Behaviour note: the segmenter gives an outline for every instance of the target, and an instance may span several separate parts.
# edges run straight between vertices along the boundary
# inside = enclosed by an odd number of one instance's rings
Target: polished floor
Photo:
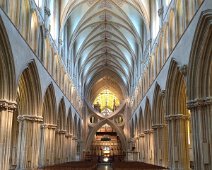
[[[112,168],[110,164],[99,164],[97,170],[112,170]]]

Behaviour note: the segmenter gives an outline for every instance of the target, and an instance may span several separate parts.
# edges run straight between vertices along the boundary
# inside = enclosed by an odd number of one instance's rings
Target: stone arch
[[[77,136],[77,127],[78,129],[77,124],[77,116],[75,112],[74,118],[74,122],[73,126],[74,124],[73,133],[76,138]]]
[[[67,128],[66,129],[68,134],[72,134],[73,126],[72,112],[72,110],[70,106],[68,113],[67,120]]]
[[[209,154],[212,150],[212,146],[208,144],[212,143],[211,130],[212,119],[211,121],[212,100],[212,43],[211,45],[212,39],[212,10],[208,10],[203,12],[199,20],[194,37],[190,56],[189,60],[188,71],[188,78],[187,82],[188,90],[187,88],[188,98],[188,108],[191,112],[192,118],[191,116],[192,124],[193,138],[194,154],[194,165],[195,169],[201,169],[212,168],[211,164],[212,160]],[[205,161],[209,162],[206,166]],[[207,160],[203,158],[209,158]]]
[[[108,119],[103,119],[105,120],[100,121],[91,131],[88,137],[87,138],[86,143],[86,147],[85,147],[87,151],[89,149],[89,145],[90,146],[94,136],[97,130],[105,124],[107,123],[109,125],[113,128],[114,128],[118,135],[119,135],[121,142],[123,150],[124,149],[126,149],[126,141],[123,131],[120,131],[122,130],[118,128],[113,122]]]
[[[17,89],[17,95],[18,111],[19,115],[26,115],[41,116],[41,93],[40,80],[38,72],[37,67],[34,60],[33,61],[29,63],[26,69],[24,70],[19,78]]]
[[[31,38],[30,41],[31,47],[36,54],[37,54],[38,46],[38,42],[39,28],[39,24],[38,17],[36,11],[34,11],[31,16],[31,23],[30,27],[31,35],[30,34]]]
[[[82,134],[82,130],[81,132],[82,129],[81,124],[81,119],[79,117],[78,122],[78,131],[77,138],[80,139],[81,139],[82,135],[81,137]]]
[[[55,92],[53,84],[51,83],[47,88],[45,94],[43,103],[42,114],[44,119],[44,123],[51,124],[56,124],[57,107],[56,104]]]
[[[169,17],[168,25],[169,31],[169,51],[171,52],[173,49],[175,45],[176,39],[176,31],[175,33],[176,28],[175,17],[175,12],[173,8],[170,12]]]
[[[56,116],[57,112],[56,103],[55,93],[53,84],[51,83],[47,88],[45,93],[42,110],[42,115],[44,120],[42,125],[41,126],[41,141],[40,145],[39,162],[39,166],[43,166],[52,165],[54,162],[54,146],[56,123]],[[51,137],[51,141],[50,139]]]
[[[188,134],[189,113],[186,107],[186,89],[185,78],[182,72],[182,69],[179,68],[177,62],[174,60],[172,60],[169,67],[168,76],[166,84],[165,106],[166,110],[166,119],[168,123],[169,149],[169,153],[168,155],[170,160],[169,163],[170,168],[188,169],[190,165],[189,158]]]
[[[20,9],[21,7],[20,18],[20,31],[22,35],[25,39],[27,41],[29,37],[30,27],[30,15],[31,17],[30,8],[30,2],[25,0],[22,0],[21,2]]]
[[[7,33],[2,20],[0,16],[0,129],[1,139],[0,158],[1,156],[0,163],[0,169],[9,169],[9,162],[11,146],[11,145],[8,144],[11,143],[11,133],[13,126],[12,124],[15,113],[17,112],[16,107],[16,100],[15,102],[16,91],[15,84],[16,86],[15,73],[15,69],[13,57]]]
[[[146,130],[150,130],[152,126],[152,120],[151,109],[150,105],[149,100],[150,99],[146,98],[146,101],[144,113],[144,121],[145,119],[144,124],[144,129]]]
[[[2,19],[0,17],[0,40],[1,38],[0,45],[0,58],[1,56],[0,64],[0,99],[4,99],[14,101],[15,99],[16,88],[15,87],[15,67],[13,59],[13,55],[11,49],[10,44],[5,27],[4,26]]]
[[[146,100],[144,112],[144,125],[145,143],[144,141],[145,149],[144,147],[145,153],[145,162],[149,163],[153,163],[154,159],[154,156],[153,151],[154,153],[153,138],[152,123],[152,119],[150,103],[148,98],[146,98]]]
[[[143,114],[142,108],[140,106],[139,113],[139,125],[140,133],[143,133],[144,129],[144,125]]]
[[[186,9],[185,5],[186,5],[183,1],[179,0],[177,0],[176,5],[176,41],[178,41],[182,34],[184,30],[186,25],[185,24],[185,19],[186,21],[185,14],[185,7]]]
[[[153,101],[153,111],[152,109],[153,115],[153,124],[152,128],[154,129],[154,163],[161,166],[167,167],[168,163],[168,133],[166,124],[165,120],[164,105],[164,98],[165,94],[164,91],[162,91],[158,83],[156,83],[154,92]]]
[[[212,46],[210,42],[211,42],[212,38],[211,34],[212,26],[210,23],[212,16],[212,12],[211,10],[204,13],[203,14],[200,18],[194,38],[188,67],[188,96],[189,100],[195,100],[196,98],[200,98],[208,96],[212,96],[212,65],[212,56],[211,58],[212,50]],[[205,25],[205,29],[203,26],[201,25]],[[207,75],[209,76],[204,76]]]
[[[57,118],[57,128],[55,136],[56,141],[55,142],[55,162],[57,163],[61,163],[65,162],[66,153],[64,143],[65,143],[66,125],[66,108],[64,98],[63,96],[59,104]]]
[[[65,128],[66,126],[66,108],[64,100],[64,98],[62,98],[59,104],[58,112],[57,119],[57,123],[58,129],[63,130],[67,129]]]
[[[131,128],[130,133],[131,131],[130,136],[132,138],[134,138],[135,134],[134,133],[134,123],[135,125],[134,120],[132,117],[131,123],[130,130]]]
[[[17,156],[18,154],[17,163],[17,168],[22,169],[30,164],[30,168],[34,167],[38,165],[39,149],[38,150],[40,142],[39,139],[40,128],[40,124],[43,120],[41,112],[41,93],[40,80],[38,72],[35,61],[31,61],[22,73],[19,78],[17,89],[17,103],[18,109],[16,117],[14,120],[14,127],[17,122],[17,115],[18,117],[18,122],[19,122],[18,126],[20,127],[18,132],[16,129],[12,132],[14,136],[18,133],[18,138],[17,145]],[[22,151],[25,150],[25,152]]]
[[[138,133],[138,129],[139,121],[138,123],[137,112],[135,115],[135,122],[134,127],[135,137],[137,137]]]
[[[160,87],[158,83],[156,83],[154,92],[153,101],[153,107],[152,112],[153,114],[152,119],[153,125],[157,125],[161,124],[161,125],[165,123],[164,107],[163,102],[164,93],[162,92]]]

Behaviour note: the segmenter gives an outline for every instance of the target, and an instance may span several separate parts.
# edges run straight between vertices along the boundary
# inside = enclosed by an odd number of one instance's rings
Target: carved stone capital
[[[139,136],[140,137],[144,137],[146,135],[144,133],[140,133]]]
[[[153,131],[154,130],[162,128],[167,126],[167,124],[155,124],[153,125],[152,126]]]
[[[42,124],[41,127],[43,129],[47,128],[50,129],[56,129],[57,125],[53,124]]]
[[[146,129],[148,130],[144,130],[144,134],[150,134],[154,132],[154,130],[152,129]]]
[[[182,73],[185,77],[187,74],[187,69],[188,71],[187,65],[184,65],[180,67],[181,74]]]
[[[19,115],[17,118],[19,122],[25,121],[38,122],[43,122],[43,117],[42,116],[30,115]]]
[[[77,137],[76,136],[72,136],[72,140],[73,140],[77,141]]]
[[[204,106],[211,105],[212,103],[212,97],[207,97],[205,98],[199,98],[192,100],[188,101],[187,104],[187,108],[190,109],[201,107],[206,107]]]
[[[63,40],[60,38],[59,38],[58,42],[61,46],[63,44]]]
[[[162,16],[164,12],[164,8],[162,6],[159,10],[158,8],[158,16],[161,17]]]
[[[17,103],[14,101],[10,101],[2,99],[0,99],[0,112],[2,110],[6,110],[13,111],[17,109]]]
[[[44,6],[44,11],[47,16],[50,16],[51,14],[51,12],[49,8],[45,7]]]
[[[58,134],[66,134],[67,131],[62,129],[57,129],[56,132]]]
[[[160,96],[164,97],[165,95],[166,90],[165,92],[165,90],[161,90],[160,95]]]
[[[169,115],[165,116],[165,120],[167,121],[178,120],[182,119],[183,120],[189,120],[190,118],[190,116],[189,115],[179,114],[175,114],[173,115]]]
[[[71,135],[73,134],[67,133],[66,132],[65,137],[70,138],[74,135]]]

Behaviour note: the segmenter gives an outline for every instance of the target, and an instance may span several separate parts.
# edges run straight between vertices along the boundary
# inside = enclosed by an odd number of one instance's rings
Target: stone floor
[[[112,170],[112,168],[110,164],[99,164],[97,170]]]

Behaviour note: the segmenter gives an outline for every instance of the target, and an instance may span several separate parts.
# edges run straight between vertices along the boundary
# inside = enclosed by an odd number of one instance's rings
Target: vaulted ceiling
[[[132,81],[135,75],[134,74],[141,56],[143,48],[143,41],[145,41],[147,34],[148,17],[141,8],[139,1],[123,0],[79,0],[75,1],[68,1],[64,9],[63,15],[61,17],[62,28],[67,29],[67,47],[69,50],[70,56],[73,57],[74,71],[79,80],[80,84],[85,88],[94,83],[105,76],[112,81],[114,81],[127,91],[128,91]]]

